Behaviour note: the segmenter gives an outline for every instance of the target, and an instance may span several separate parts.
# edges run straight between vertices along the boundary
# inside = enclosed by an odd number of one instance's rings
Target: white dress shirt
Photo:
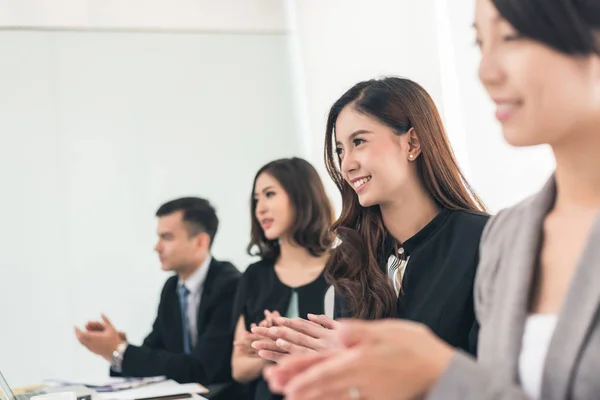
[[[190,292],[187,299],[187,313],[189,332],[191,347],[195,347],[197,340],[197,318],[198,310],[202,296],[203,288],[212,258],[208,256],[201,265],[189,278],[184,281],[179,281],[178,285],[184,285]]]

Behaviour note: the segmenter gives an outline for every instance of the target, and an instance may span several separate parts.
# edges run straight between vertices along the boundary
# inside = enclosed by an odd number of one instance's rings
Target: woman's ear
[[[421,153],[420,142],[414,127],[409,130],[406,134],[408,138],[408,160],[412,161],[416,160]]]

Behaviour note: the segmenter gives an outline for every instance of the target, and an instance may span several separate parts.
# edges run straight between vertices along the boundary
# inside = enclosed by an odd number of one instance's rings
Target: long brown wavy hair
[[[291,227],[291,236],[295,243],[304,248],[314,257],[318,257],[330,250],[334,238],[330,230],[333,219],[333,208],[324,188],[323,182],[315,168],[307,161],[301,158],[293,157],[274,160],[261,167],[255,176],[250,199],[251,225],[251,240],[247,248],[248,255],[257,255],[264,259],[276,261],[280,254],[279,240],[268,240],[255,214],[257,202],[254,196],[256,181],[261,174],[265,173],[276,179],[286,192],[292,205],[295,217]]]
[[[340,160],[336,153],[335,127],[338,116],[345,107],[350,106],[359,112],[379,121],[392,129],[395,134],[404,135],[413,127],[420,142],[421,154],[416,160],[416,169],[421,183],[429,195],[439,207],[455,210],[485,211],[485,206],[467,182],[458,165],[448,140],[438,111],[430,95],[419,85],[411,80],[394,77],[388,77],[383,79],[360,82],[347,91],[331,108],[328,116],[325,139],[325,163],[329,174],[337,186],[342,196],[342,210],[339,219],[333,223],[332,229],[341,242],[333,250],[325,271],[326,278],[344,299],[349,312],[356,318],[373,319],[392,317],[396,314],[396,295],[382,267],[386,262],[393,248],[389,244],[395,242],[384,225],[379,206],[362,207],[355,192],[344,178],[340,170]]]

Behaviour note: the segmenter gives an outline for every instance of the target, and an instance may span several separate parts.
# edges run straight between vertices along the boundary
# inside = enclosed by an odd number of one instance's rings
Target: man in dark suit
[[[155,249],[160,258],[163,271],[175,271],[175,276],[169,278],[163,288],[157,315],[151,332],[140,346],[129,344],[124,333],[118,331],[103,314],[103,321],[89,321],[85,330],[75,329],[78,340],[92,352],[105,358],[111,365],[111,375],[142,377],[164,375],[181,383],[196,382],[206,385],[231,381],[230,361],[232,349],[233,333],[231,324],[233,303],[240,273],[231,263],[218,261],[211,257],[210,251],[218,226],[218,220],[214,208],[205,199],[188,197],[174,200],[163,205],[157,210],[158,224],[158,240]]]

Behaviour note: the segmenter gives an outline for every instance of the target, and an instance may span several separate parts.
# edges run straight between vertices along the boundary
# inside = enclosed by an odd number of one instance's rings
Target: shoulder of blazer
[[[250,276],[254,276],[257,274],[259,274],[266,269],[273,269],[275,264],[271,261],[263,259],[260,260],[249,265],[244,272],[244,276],[246,277]]]
[[[515,237],[518,230],[524,214],[533,207],[536,200],[539,194],[530,197],[511,207],[502,210],[490,218],[483,231],[479,251],[480,259],[475,282],[475,306],[478,319],[484,318],[488,311],[486,299],[493,297],[494,285],[499,269],[501,265],[500,260],[503,253],[510,250],[511,240]]]
[[[452,213],[455,220],[460,224],[469,227],[473,227],[477,229],[481,228],[482,229],[490,218],[490,215],[486,213],[467,210],[457,210]]]
[[[213,258],[209,266],[209,269],[204,286],[204,291],[222,294],[226,293],[235,292],[238,283],[242,273],[231,263],[227,261],[220,261]]]
[[[158,314],[161,314],[165,307],[169,308],[169,304],[177,300],[177,295],[176,290],[178,279],[177,275],[172,275],[174,276],[169,277],[165,283],[161,292],[159,305],[158,306]]]
[[[436,236],[444,241],[445,248],[451,249],[462,257],[464,256],[463,261],[472,260],[453,267],[454,273],[461,273],[454,268],[466,271],[472,271],[477,268],[478,252],[481,240],[483,230],[490,217],[489,215],[484,213],[464,210],[453,210],[448,212],[446,219],[436,230],[432,235],[432,237]],[[387,258],[383,265],[383,258],[379,264],[383,266],[387,265]],[[425,246],[424,250],[429,250]]]
[[[177,275],[173,275],[166,281],[163,287],[161,294],[161,298],[171,292],[174,293],[177,285],[178,279]]]
[[[471,241],[474,239],[479,239],[474,243],[475,247],[479,245],[481,236],[484,229],[491,216],[485,213],[463,210],[459,210],[451,212],[452,226],[453,232],[455,232],[456,239],[461,240],[465,239]]]
[[[524,214],[534,206],[534,203],[540,194],[536,194],[511,207],[502,210],[490,218],[485,227],[482,234],[481,251],[487,251],[494,247],[500,249],[499,243],[504,243],[505,238],[511,238],[519,229],[520,223]]]

